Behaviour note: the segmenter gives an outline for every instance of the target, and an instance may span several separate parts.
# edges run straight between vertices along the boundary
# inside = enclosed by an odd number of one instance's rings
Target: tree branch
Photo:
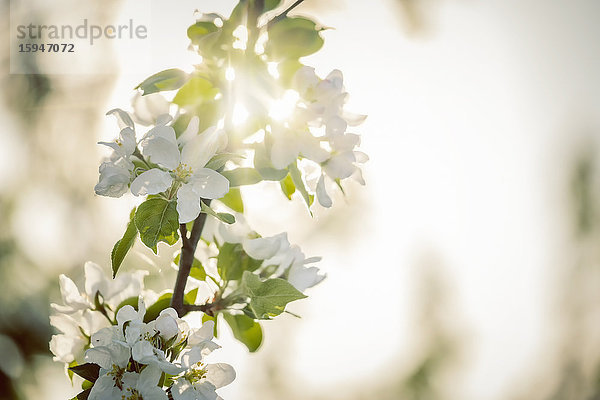
[[[304,0],[297,0],[289,7],[280,14],[275,17],[270,21],[268,22],[267,27],[269,27],[282,19],[286,18],[288,13],[301,4]]]
[[[173,295],[171,299],[171,307],[175,309],[180,317],[188,313],[184,304],[184,294],[187,281],[190,274],[197,245],[201,237],[202,231],[206,221],[207,213],[200,213],[194,222],[189,239],[187,236],[187,229],[186,224],[180,224],[180,229],[182,241],[182,246],[178,272],[175,284]],[[205,203],[210,204],[209,200]]]
[[[191,312],[194,311],[200,311],[212,317],[214,317],[216,311],[220,309],[218,305],[219,304],[212,303],[209,303],[201,305],[197,305],[185,304],[184,307],[185,313]]]

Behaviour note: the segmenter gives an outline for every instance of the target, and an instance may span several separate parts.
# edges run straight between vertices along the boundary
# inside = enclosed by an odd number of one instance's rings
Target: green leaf
[[[239,1],[232,11],[230,15],[228,20],[224,26],[224,28],[227,28],[228,30],[232,30],[236,27],[242,23],[242,20],[247,13],[247,9],[248,3],[247,1]]]
[[[292,181],[296,188],[301,194],[310,212],[310,207],[314,200],[314,196],[309,194],[302,178],[301,172],[298,168],[295,162],[288,167]]]
[[[255,184],[262,181],[262,177],[255,168],[238,168],[231,170],[227,171],[223,171],[221,174],[227,178],[230,183],[230,187],[235,187]]]
[[[276,59],[295,59],[315,53],[323,46],[324,41],[317,30],[315,22],[303,17],[288,17],[274,23],[269,29],[269,39],[266,50],[267,54]]]
[[[216,125],[221,117],[223,112],[223,99],[219,100],[215,100],[210,102],[203,103],[196,106],[190,108],[190,112],[195,115],[199,116],[200,120],[199,128],[198,132],[203,132],[208,128]]]
[[[138,207],[134,217],[135,224],[140,234],[141,241],[157,255],[157,246],[158,242],[162,241],[170,245],[175,244],[179,238],[178,228],[179,228],[178,214],[176,208],[176,202],[160,198],[153,198],[147,200]]]
[[[82,383],[82,389],[87,390],[87,389],[91,389],[93,387],[94,383],[87,380],[84,380]]]
[[[219,250],[219,254],[217,260],[217,266],[220,276],[225,280],[240,280],[244,271],[253,271],[259,268],[262,263],[262,260],[257,260],[250,257],[243,249],[242,244],[224,243]]]
[[[214,87],[212,83],[204,77],[195,76],[182,86],[173,99],[173,103],[183,107],[195,106],[205,102],[214,100],[214,97],[219,93],[219,89]]]
[[[235,338],[244,344],[250,352],[255,352],[261,345],[263,337],[262,329],[259,323],[255,321],[251,318],[245,315],[232,315],[224,312],[223,316],[225,320],[231,328]]]
[[[288,173],[286,169],[279,170],[274,167],[266,153],[264,146],[259,146],[255,149],[254,166],[259,173],[265,180],[278,181],[283,180]]]
[[[219,59],[227,55],[223,48],[223,41],[228,39],[229,37],[225,35],[223,30],[219,30],[214,32],[209,33],[197,39],[194,44],[198,46],[199,53],[205,57],[215,58]]]
[[[217,170],[221,169],[225,165],[227,161],[234,160],[244,159],[245,157],[241,155],[234,153],[221,153],[212,157],[206,165],[205,167],[210,169]]]
[[[232,214],[226,213],[218,213],[216,212],[210,207],[203,202],[201,202],[201,211],[218,219],[219,220],[228,224],[231,224],[235,223],[235,218]]]
[[[202,264],[198,259],[194,258],[190,272],[190,276],[201,281],[206,279],[207,275],[205,270]],[[175,257],[173,261],[174,265],[179,265],[180,259],[180,253],[178,253]]]
[[[170,306],[171,299],[172,297],[172,293],[165,293],[153,304],[147,308],[146,313],[144,317],[144,322],[147,323],[156,319],[160,313],[162,311]]]
[[[134,217],[136,209],[133,208],[130,214],[130,220],[128,224],[125,232],[123,236],[120,240],[116,242],[111,253],[111,260],[112,264],[113,278],[116,276],[117,272],[123,261],[127,253],[131,248],[135,242],[136,237],[138,232],[134,221]]]
[[[198,288],[195,288],[184,295],[184,299],[186,303],[190,304],[194,304],[196,300],[198,291]]]
[[[199,21],[192,25],[187,29],[187,35],[194,44],[198,44],[199,41],[206,35],[213,32],[217,32],[218,28],[213,22],[205,21]]]
[[[72,384],[73,384],[73,379],[74,373],[70,368],[75,366],[78,365],[76,360],[75,360],[70,363],[69,363],[67,371],[68,376]]]
[[[281,83],[286,86],[291,84],[294,77],[297,72],[303,65],[296,59],[287,59],[280,62],[277,67]]]
[[[258,276],[246,270],[243,274],[241,286],[250,300],[246,308],[246,312],[255,319],[269,319],[272,317],[280,315],[285,310],[285,306],[290,302],[307,297],[301,293],[288,282],[279,278],[269,279],[263,282]]]
[[[119,304],[115,310],[115,315],[122,308],[127,305],[128,305],[132,306],[136,311],[138,308],[138,296],[133,296],[124,300]]]
[[[282,191],[286,197],[290,200],[291,200],[292,196],[295,192],[296,189],[293,181],[290,174],[288,174],[284,179],[280,181],[280,184]]]
[[[203,281],[206,279],[207,275],[205,271],[204,267],[201,266],[200,268],[196,268],[192,267],[190,274],[191,277],[198,280]]]
[[[189,123],[192,118],[192,115],[188,113],[184,114],[179,115],[171,125],[171,126],[174,130],[177,138],[187,129]]]
[[[241,193],[239,188],[231,188],[227,194],[219,200],[225,205],[231,209],[239,213],[244,213],[243,199],[242,201]]]
[[[210,316],[207,314],[203,314],[202,319],[202,323],[204,323],[208,321],[213,321],[214,323],[213,334],[216,338],[217,336],[217,316],[215,315],[214,317]]]
[[[281,4],[281,0],[265,0],[264,3],[264,7],[263,12],[266,12],[276,8]]]
[[[94,382],[98,379],[100,367],[99,365],[91,363],[84,363],[86,364],[77,365],[69,368],[69,370],[81,377],[89,381]]]
[[[189,79],[189,75],[183,71],[178,69],[167,69],[151,76],[134,88],[143,90],[143,95],[146,95],[162,91],[174,90],[180,88]]]

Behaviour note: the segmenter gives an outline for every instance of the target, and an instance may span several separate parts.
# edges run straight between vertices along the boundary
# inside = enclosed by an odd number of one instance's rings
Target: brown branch
[[[178,272],[175,284],[173,295],[171,299],[171,307],[175,309],[180,317],[186,314],[186,308],[184,304],[184,296],[187,280],[190,274],[194,259],[194,255],[206,221],[207,213],[200,213],[194,222],[189,239],[187,236],[187,229],[186,224],[180,224],[180,229],[182,241],[182,246]],[[206,201],[207,205],[211,202]]]
[[[186,313],[194,311],[200,311],[214,318],[215,312],[221,309],[217,303],[206,303],[208,304],[199,305],[185,304],[184,307],[185,313]]]
[[[275,17],[270,21],[268,22],[267,27],[269,27],[282,19],[286,18],[288,13],[301,4],[304,0],[297,0],[289,7],[280,14]]]

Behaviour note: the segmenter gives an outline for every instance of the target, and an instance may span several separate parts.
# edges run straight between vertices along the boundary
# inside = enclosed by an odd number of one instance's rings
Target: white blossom
[[[170,104],[161,93],[154,93],[146,95],[142,95],[140,92],[136,92],[131,102],[133,110],[133,118],[139,125],[148,126],[158,124],[165,121],[167,115],[170,119],[169,113],[170,109]]]
[[[62,304],[50,304],[54,312],[50,319],[50,323],[60,332],[52,337],[49,346],[55,361],[60,361],[68,364],[74,361],[81,361],[85,351],[103,329],[107,329],[111,324],[106,313],[106,308],[115,309],[121,302],[127,298],[139,295],[143,289],[143,277],[147,274],[144,270],[131,273],[122,273],[115,279],[110,278],[102,268],[92,262],[88,262],[84,265],[85,279],[83,292],[79,289],[71,279],[64,275],[60,275],[59,280],[62,300]],[[103,312],[96,309],[95,299],[98,294]]]
[[[84,266],[85,280],[85,291],[81,292],[72,280],[63,274],[59,275],[60,288],[63,304],[51,304],[51,307],[57,312],[69,314],[88,309],[94,309],[94,305],[95,297],[97,293],[101,296],[104,302],[115,307],[122,301],[130,297],[138,296],[141,292],[143,288],[143,279],[147,272],[145,271],[138,271],[131,273],[121,273],[114,280],[109,276],[106,271],[96,264],[92,262],[86,262]]]
[[[285,232],[269,237],[261,237],[246,224],[245,219],[241,215],[236,218],[236,223],[229,225],[219,225],[219,233],[222,239],[229,243],[240,243],[247,254],[254,259],[263,260],[262,265],[256,272],[261,272],[268,268],[274,270],[269,274],[286,279],[300,291],[303,291],[321,282],[327,276],[320,273],[319,267],[305,265],[320,261],[319,257],[307,258],[298,246],[291,245]]]
[[[276,168],[285,168],[299,157],[316,163],[321,169],[311,188],[315,194],[320,205],[327,208],[332,206],[332,199],[327,191],[338,186],[343,179],[352,178],[364,185],[364,181],[359,165],[366,162],[368,158],[366,154],[357,150],[361,138],[356,134],[347,132],[348,126],[356,126],[364,122],[366,116],[351,114],[343,109],[349,95],[345,92],[341,70],[334,70],[324,79],[319,78],[312,67],[301,67],[293,78],[293,86],[299,93],[301,97],[291,120],[282,128],[274,123],[272,131],[271,161]]]
[[[172,393],[174,400],[216,400],[220,398],[217,394],[216,390],[231,383],[235,380],[236,375],[234,370],[230,365],[222,363],[214,364],[205,364],[198,362],[191,365],[186,373],[175,381],[172,388]]]
[[[124,111],[120,109],[113,109],[106,114],[115,116],[121,130],[118,139],[112,142],[98,142],[112,149],[112,153],[100,166],[99,171],[100,175],[98,184],[95,187],[95,192],[100,195],[114,197],[121,197],[127,190],[131,181],[134,168],[131,158],[137,146],[133,121],[129,115]]]
[[[161,125],[154,128],[147,133],[140,143],[144,156],[162,168],[152,168],[139,175],[131,184],[131,190],[134,195],[158,194],[167,190],[175,183],[178,187],[177,194],[177,210],[179,214],[179,222],[184,223],[194,220],[199,214],[201,210],[200,198],[215,199],[224,196],[229,190],[229,181],[221,174],[211,169],[204,167],[208,162],[225,143],[226,138],[221,130],[210,128],[199,135],[190,135],[186,133],[181,136],[191,137],[183,146],[180,152],[173,127]]]
[[[88,310],[83,310],[70,315],[64,314],[59,314],[50,316],[50,324],[61,332],[52,336],[49,346],[51,351],[54,355],[54,360],[69,364],[74,361],[78,361],[82,360],[85,349],[89,346],[92,333],[97,331],[102,328],[108,326],[109,322],[99,313]]]
[[[186,322],[179,318],[174,309],[168,308],[162,310],[156,319],[147,323],[144,322],[146,310],[145,302],[140,295],[137,309],[128,304],[118,309],[115,325],[100,329],[91,336],[92,347],[85,352],[85,361],[100,366],[99,375],[92,388],[88,398],[97,400],[112,399],[168,399],[167,394],[158,384],[162,372],[175,376],[171,390],[175,399],[217,399],[216,389],[232,382],[235,377],[235,373],[232,367],[226,364],[204,364],[204,356],[221,347],[213,341],[214,321],[206,322],[198,329],[190,329]]]

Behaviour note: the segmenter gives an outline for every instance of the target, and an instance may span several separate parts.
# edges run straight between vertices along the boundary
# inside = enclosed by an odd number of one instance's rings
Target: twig
[[[200,311],[212,317],[215,315],[215,311],[219,310],[220,308],[218,304],[214,303],[206,303],[208,304],[198,305],[185,304],[184,307],[185,312]]]
[[[175,309],[180,317],[186,314],[187,310],[184,306],[184,294],[187,281],[190,274],[194,259],[194,255],[206,221],[207,213],[201,213],[194,222],[189,239],[187,236],[187,229],[186,224],[180,224],[180,229],[182,240],[182,248],[180,257],[179,268],[173,294],[171,301],[171,307]],[[210,204],[210,201],[205,202]]]
[[[275,17],[270,21],[267,23],[267,27],[269,27],[282,19],[286,18],[288,13],[301,4],[304,0],[297,0],[289,7],[280,14]]]

